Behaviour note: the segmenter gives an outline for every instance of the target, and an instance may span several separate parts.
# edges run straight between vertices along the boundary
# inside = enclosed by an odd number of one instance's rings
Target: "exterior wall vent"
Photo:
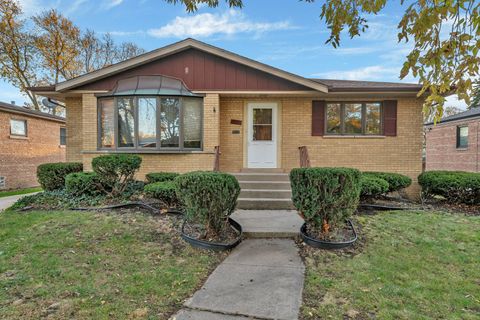
[[[6,186],[6,178],[4,176],[0,176],[0,189],[5,188]]]

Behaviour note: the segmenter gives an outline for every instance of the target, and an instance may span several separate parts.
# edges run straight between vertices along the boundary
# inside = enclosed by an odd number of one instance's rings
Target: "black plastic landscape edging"
[[[306,232],[306,228],[307,226],[305,222],[300,229],[301,236],[303,241],[307,244],[313,247],[318,248],[330,250],[335,249],[340,249],[348,247],[355,243],[358,237],[354,226],[351,220],[346,220],[352,229],[354,236],[352,240],[341,242],[333,242],[325,241],[309,237]]]
[[[358,206],[362,209],[378,210],[382,211],[399,210],[414,210],[414,208],[405,207],[393,206],[386,205],[370,204],[361,204]]]
[[[101,207],[87,207],[73,208],[72,210],[82,211],[103,210],[107,210],[120,208],[127,207],[141,207],[150,210],[155,213],[161,213],[161,210],[158,209],[146,203],[140,202],[129,202],[127,203],[110,205]],[[167,213],[169,212],[168,210]]]
[[[181,237],[188,243],[194,247],[202,249],[205,249],[217,251],[222,251],[229,250],[237,246],[241,242],[242,238],[242,233],[243,233],[241,225],[233,219],[229,218],[228,220],[230,224],[234,229],[238,231],[239,234],[237,239],[233,242],[229,244],[225,244],[205,241],[188,236],[184,231],[185,225],[187,221],[185,219],[182,226]]]

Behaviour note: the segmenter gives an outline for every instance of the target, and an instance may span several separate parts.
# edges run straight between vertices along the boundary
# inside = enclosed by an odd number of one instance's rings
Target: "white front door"
[[[247,142],[248,168],[277,168],[277,103],[248,103],[248,135]]]

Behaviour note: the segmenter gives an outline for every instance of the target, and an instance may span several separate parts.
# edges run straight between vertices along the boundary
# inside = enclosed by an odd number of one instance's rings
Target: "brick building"
[[[87,171],[94,156],[111,153],[133,153],[141,155],[143,160],[139,176],[155,171],[173,171],[212,170],[215,158],[215,146],[221,146],[220,170],[230,172],[286,172],[300,165],[299,147],[306,145],[312,166],[342,166],[368,170],[398,172],[409,176],[415,181],[422,170],[422,98],[415,97],[422,87],[416,84],[315,79],[301,77],[192,39],[187,39],[128,60],[53,86],[30,88],[38,94],[65,101],[67,108],[67,161],[83,161]],[[415,182],[408,190],[412,195],[418,195],[418,186]]]
[[[65,152],[66,134],[65,119],[60,117],[55,116],[14,105],[0,102],[0,190],[7,189],[14,189],[38,186],[36,175],[36,169],[39,164],[50,162],[61,162],[66,160]]]
[[[426,170],[446,170],[451,171],[455,170],[473,172],[480,172],[480,107],[476,107],[461,113],[444,118],[438,124],[429,123],[425,125],[426,133]]]

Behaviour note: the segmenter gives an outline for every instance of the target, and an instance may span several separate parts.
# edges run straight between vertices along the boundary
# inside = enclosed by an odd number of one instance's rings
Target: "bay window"
[[[378,102],[332,102],[326,104],[325,112],[326,130],[326,135],[379,135],[383,134],[382,111],[382,104]]]
[[[141,152],[148,151],[202,150],[202,131],[203,99],[199,97],[138,96],[122,96],[120,97],[99,97],[98,102],[98,122],[99,130],[98,145],[99,149],[124,151],[133,150]]]

